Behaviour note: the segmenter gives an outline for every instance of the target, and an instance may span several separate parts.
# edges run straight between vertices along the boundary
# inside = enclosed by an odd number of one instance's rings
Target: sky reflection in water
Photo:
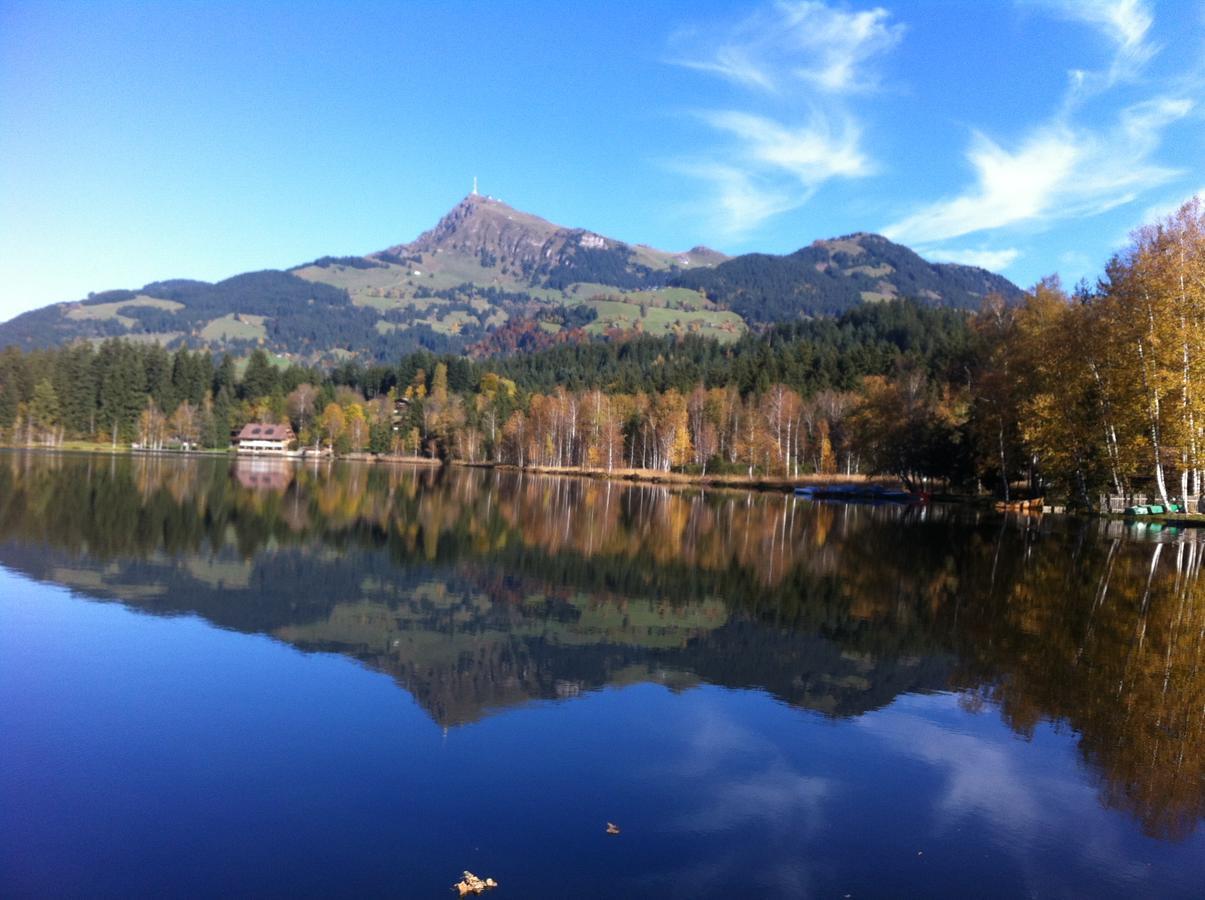
[[[0,676],[0,883],[6,894],[223,893],[443,896],[464,867],[498,879],[509,896],[960,895],[1193,896],[1202,865],[1202,639],[1205,593],[1195,535],[1136,535],[1103,523],[1007,520],[960,511],[817,506],[780,496],[686,492],[556,479],[358,468],[246,472],[210,461],[111,460],[0,455]],[[602,835],[606,820],[622,825],[618,839]]]

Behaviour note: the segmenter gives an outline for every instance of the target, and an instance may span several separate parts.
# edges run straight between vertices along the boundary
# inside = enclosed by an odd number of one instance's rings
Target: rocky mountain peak
[[[554,234],[565,231],[540,218],[517,210],[495,198],[479,194],[470,194],[460,201],[430,229],[411,242],[389,248],[386,252],[393,255],[412,256],[434,253],[458,253],[476,257],[484,255],[515,262],[534,258]]]

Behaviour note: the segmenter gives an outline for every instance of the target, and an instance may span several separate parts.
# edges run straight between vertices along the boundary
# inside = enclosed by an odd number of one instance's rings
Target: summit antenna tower
[[[472,195],[478,195],[478,181],[477,176],[474,176],[473,181]]]

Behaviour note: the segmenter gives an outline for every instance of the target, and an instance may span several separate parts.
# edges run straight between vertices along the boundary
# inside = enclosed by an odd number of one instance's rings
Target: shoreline
[[[59,446],[31,446],[0,444],[0,451],[42,454],[66,454],[160,458],[197,458],[204,459],[225,458],[232,461],[245,460],[257,460],[295,462],[338,462],[343,461],[376,464],[400,464],[441,467],[445,464],[442,460],[427,457],[391,456],[367,454],[351,454],[335,457],[328,454],[304,455],[298,452],[284,453],[240,453],[233,448],[225,450],[205,449],[178,450],[172,449],[150,450],[121,445],[115,447],[105,444],[93,444],[82,442],[70,442]]]
[[[225,458],[231,461],[347,462],[375,465],[402,465],[433,469],[447,467],[478,469],[681,488],[701,488],[790,493],[797,487],[820,484],[846,484],[898,486],[901,480],[890,476],[804,474],[793,477],[728,474],[706,475],[643,469],[566,466],[522,466],[506,463],[478,462],[407,456],[389,456],[360,453],[335,457],[269,454],[240,454],[235,450],[143,450],[130,447],[74,441],[55,447],[32,447],[6,444],[0,445],[0,451],[46,454],[70,454],[164,458]],[[1183,513],[1136,517],[1121,514],[1066,509],[1058,513],[1040,509],[1023,511],[1033,514],[1080,516],[1182,528],[1205,527],[1205,514]],[[938,502],[990,506],[997,502],[993,497],[934,491],[931,500]]]
[[[793,477],[786,476],[736,475],[730,474],[706,475],[646,469],[616,468],[612,469],[574,466],[520,466],[512,464],[453,460],[451,466],[544,475],[681,487],[733,488],[766,492],[791,492],[797,487],[820,484],[847,484],[897,486],[901,480],[888,476],[806,474]],[[943,499],[955,499],[955,495],[941,495]]]
[[[797,487],[820,484],[854,484],[898,486],[901,480],[890,476],[804,474],[796,477],[728,474],[706,475],[646,469],[563,466],[521,466],[505,463],[446,460],[428,457],[390,456],[356,453],[343,456],[257,453],[240,454],[235,450],[148,450],[83,442],[69,442],[58,447],[0,445],[0,450],[43,454],[70,453],[109,456],[121,455],[168,458],[206,458],[225,457],[232,460],[277,460],[302,462],[321,461],[327,462],[340,461],[374,464],[402,464],[432,467],[456,467],[671,486],[729,488],[763,491],[790,492]],[[965,501],[974,499],[966,495],[935,493],[933,499]]]

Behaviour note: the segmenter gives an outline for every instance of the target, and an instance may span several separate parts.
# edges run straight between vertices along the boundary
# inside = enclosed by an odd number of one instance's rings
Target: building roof
[[[252,441],[256,440],[269,441],[292,441],[295,436],[290,426],[258,423],[247,423],[238,434],[238,441]]]

